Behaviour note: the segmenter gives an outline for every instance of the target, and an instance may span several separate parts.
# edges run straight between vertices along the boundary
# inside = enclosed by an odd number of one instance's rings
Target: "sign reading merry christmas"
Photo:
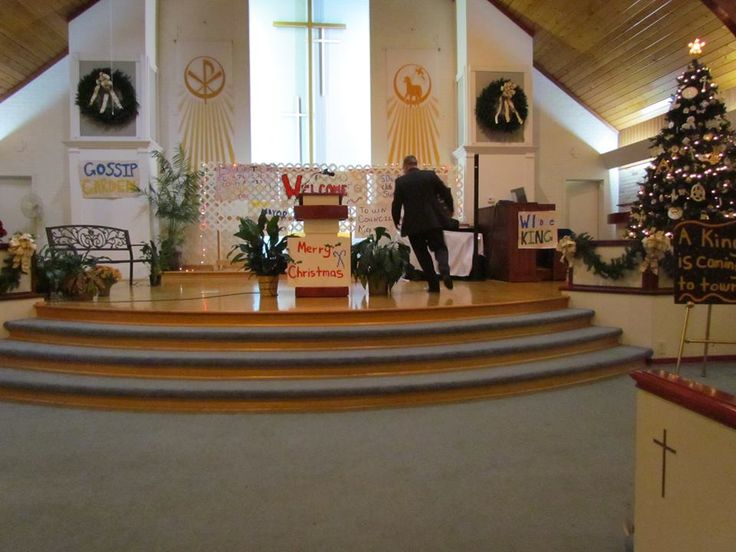
[[[316,234],[312,236],[296,237],[289,238],[289,254],[294,259],[294,263],[290,264],[287,269],[289,284],[295,287],[345,287],[350,285],[350,238],[344,237],[331,236],[324,234]]]

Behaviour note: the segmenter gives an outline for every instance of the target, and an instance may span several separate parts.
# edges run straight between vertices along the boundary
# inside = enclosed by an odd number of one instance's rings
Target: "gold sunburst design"
[[[232,122],[233,106],[226,89],[226,73],[221,63],[215,58],[208,56],[198,56],[191,59],[187,64],[183,74],[184,92],[178,106],[181,117],[179,128],[182,144],[191,157],[192,165],[196,167],[205,162],[235,162],[233,143],[233,134],[234,130]]]
[[[437,121],[439,117],[438,101],[432,94],[432,80],[429,71],[421,64],[407,63],[398,68],[393,77],[393,94],[388,103],[389,130],[389,151],[388,160],[389,164],[400,163],[405,155],[414,154],[424,163],[440,164],[438,146],[439,130]]]

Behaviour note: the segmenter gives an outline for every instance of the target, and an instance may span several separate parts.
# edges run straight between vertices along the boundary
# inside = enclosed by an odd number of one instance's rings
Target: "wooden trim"
[[[319,287],[309,287],[297,286],[295,289],[295,296],[298,298],[308,298],[331,297],[347,297],[349,294],[349,286]]]
[[[0,295],[0,302],[5,301],[17,300],[36,299],[40,299],[44,297],[43,294],[40,294],[32,292],[9,292],[4,294]]]
[[[673,294],[673,288],[662,288],[650,290],[649,289],[635,288],[616,286],[600,286],[594,285],[568,284],[560,287],[560,290],[564,291],[581,292],[592,292],[618,294],[645,295],[669,295]]]
[[[345,205],[298,205],[294,207],[294,215],[295,219],[300,221],[305,220],[315,220],[319,219],[340,220],[348,219],[348,207]]]
[[[618,212],[614,213],[607,214],[607,224],[624,224],[629,222],[630,212]]]
[[[711,10],[723,23],[731,32],[736,37],[736,7],[732,7],[731,12],[723,5],[722,0],[701,0],[703,4]]]
[[[68,55],[68,47],[65,47],[62,51],[31,73],[21,81],[1,94],[0,95],[0,103],[1,103],[14,94],[37,77],[63,58]],[[75,88],[76,84],[74,84]]]
[[[732,362],[736,361],[736,355],[731,354],[727,355],[714,355],[708,354],[708,361],[719,362]],[[648,363],[653,365],[664,364],[669,364],[676,363],[677,359],[676,357],[659,357],[657,358],[650,358]],[[681,362],[686,363],[703,363],[703,355],[698,356],[692,356],[682,357]]]
[[[637,383],[638,388],[723,424],[736,430],[736,397],[706,385],[691,381],[676,375],[663,371],[636,371],[630,375]]]
[[[592,245],[605,247],[620,246],[624,247],[632,244],[635,240],[592,240],[591,243]]]

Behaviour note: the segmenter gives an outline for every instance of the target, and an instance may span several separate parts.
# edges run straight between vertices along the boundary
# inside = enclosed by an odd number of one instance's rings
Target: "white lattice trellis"
[[[340,224],[341,231],[352,233],[356,227],[357,207],[391,202],[395,179],[402,174],[399,166],[350,166],[258,164],[236,164],[232,165],[211,163],[202,166],[205,173],[200,185],[201,205],[199,225],[188,232],[184,248],[184,262],[189,265],[217,265],[218,261],[226,261],[227,255],[237,240],[233,235],[237,230],[240,217],[257,218],[264,208],[269,215],[278,214],[282,217],[284,230],[289,234],[303,231],[303,224],[293,218],[293,209],[299,191],[322,193],[335,190],[344,190],[345,196],[343,202],[348,206],[349,218]],[[433,170],[452,189],[456,208],[455,217],[464,221],[463,206],[464,198],[463,175],[459,166],[447,167],[443,166]],[[326,171],[334,172],[334,176],[326,175]]]

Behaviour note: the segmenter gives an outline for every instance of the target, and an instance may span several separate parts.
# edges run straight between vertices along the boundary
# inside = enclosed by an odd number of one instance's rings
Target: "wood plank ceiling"
[[[652,116],[640,113],[642,109],[670,97],[676,87],[676,78],[689,62],[687,44],[697,36],[707,42],[701,61],[708,66],[721,91],[736,87],[736,38],[731,29],[736,29],[733,0],[591,0],[490,0],[530,32],[534,38],[534,63],[537,68],[570,92],[592,111],[619,130],[632,126]]]
[[[82,0],[0,0],[0,102],[16,90],[66,54],[68,45],[68,21],[96,1]]]
[[[723,91],[736,86],[736,0],[490,0],[534,35],[534,56],[535,66],[566,89],[591,110],[619,130],[633,125],[649,117],[641,114],[641,109],[669,97],[674,90],[676,77],[688,63],[687,43],[697,35],[708,42],[702,59],[711,69],[714,78]],[[67,22],[98,0],[0,0],[0,102],[67,53]]]

